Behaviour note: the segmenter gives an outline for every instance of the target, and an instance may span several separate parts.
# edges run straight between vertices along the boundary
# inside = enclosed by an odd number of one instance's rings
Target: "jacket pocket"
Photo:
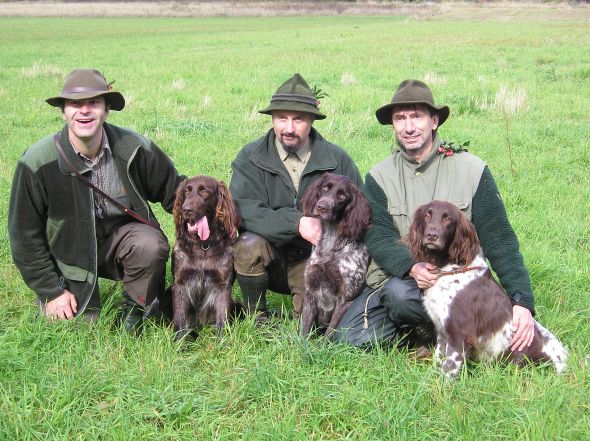
[[[69,280],[80,282],[85,282],[93,284],[95,279],[95,275],[89,271],[79,267],[72,265],[67,264],[58,260],[56,260],[58,268],[64,277]]]

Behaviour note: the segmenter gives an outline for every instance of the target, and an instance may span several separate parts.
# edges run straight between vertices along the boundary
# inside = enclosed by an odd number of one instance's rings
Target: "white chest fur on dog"
[[[465,288],[470,283],[482,275],[487,271],[488,267],[484,259],[479,256],[468,266],[473,267],[481,267],[481,269],[440,277],[432,287],[424,291],[423,303],[437,330],[444,332],[444,324],[449,318],[451,305],[457,294]],[[449,264],[441,268],[439,272],[447,272],[455,270],[460,267],[454,264]]]

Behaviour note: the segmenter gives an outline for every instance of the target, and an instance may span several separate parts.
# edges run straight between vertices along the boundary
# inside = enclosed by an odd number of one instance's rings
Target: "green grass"
[[[5,195],[0,214],[0,439],[259,439],[582,440],[590,438],[590,306],[590,187],[586,178],[590,164],[590,56],[586,21],[493,22],[416,21],[398,17],[129,19],[0,19],[0,191]],[[471,366],[453,385],[446,384],[432,365],[416,365],[405,352],[379,350],[367,353],[317,340],[301,341],[294,321],[279,321],[274,328],[257,329],[250,319],[231,327],[220,342],[208,328],[195,343],[182,347],[172,341],[172,330],[151,324],[137,340],[112,327],[114,312],[108,308],[94,328],[81,323],[47,323],[35,319],[34,298],[11,263],[6,227],[7,200],[15,162],[28,145],[62,127],[60,115],[43,101],[58,92],[68,71],[78,67],[98,67],[129,100],[125,111],[110,113],[109,122],[135,129],[155,140],[172,157],[182,174],[209,174],[229,181],[230,163],[240,147],[270,128],[269,118],[258,113],[279,85],[296,71],[328,93],[321,106],[328,118],[315,124],[323,135],[347,149],[363,173],[388,154],[393,139],[389,128],[377,125],[373,111],[390,100],[397,83],[406,78],[425,79],[433,88],[437,101],[450,105],[451,117],[440,130],[443,138],[470,142],[470,150],[487,161],[498,183],[532,277],[539,319],[559,336],[571,352],[569,371],[560,377],[546,367],[518,368],[496,364]],[[503,87],[511,97],[525,95],[524,104],[511,114],[495,101]],[[103,300],[108,306],[116,302],[122,286],[104,281]],[[170,240],[173,236],[171,217],[157,210]],[[289,307],[289,299],[274,294],[271,302]]]

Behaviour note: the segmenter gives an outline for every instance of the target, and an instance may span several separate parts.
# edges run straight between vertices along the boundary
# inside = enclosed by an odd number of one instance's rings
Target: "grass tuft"
[[[508,89],[507,85],[502,85],[496,93],[493,108],[505,114],[513,115],[525,107],[527,94],[525,89],[521,87],[513,90]]]

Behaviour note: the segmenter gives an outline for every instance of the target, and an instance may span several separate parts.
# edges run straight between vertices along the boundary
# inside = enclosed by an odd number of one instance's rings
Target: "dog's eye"
[[[325,192],[329,191],[330,189],[331,188],[327,185],[325,185],[322,187],[322,191]]]
[[[452,223],[452,220],[450,216],[447,215],[443,217],[443,222],[448,223]]]
[[[337,198],[340,200],[344,200],[348,197],[347,196],[344,192],[338,192],[337,194]]]
[[[430,213],[426,213],[424,216],[424,220],[428,221],[429,220],[431,219],[431,215]]]

